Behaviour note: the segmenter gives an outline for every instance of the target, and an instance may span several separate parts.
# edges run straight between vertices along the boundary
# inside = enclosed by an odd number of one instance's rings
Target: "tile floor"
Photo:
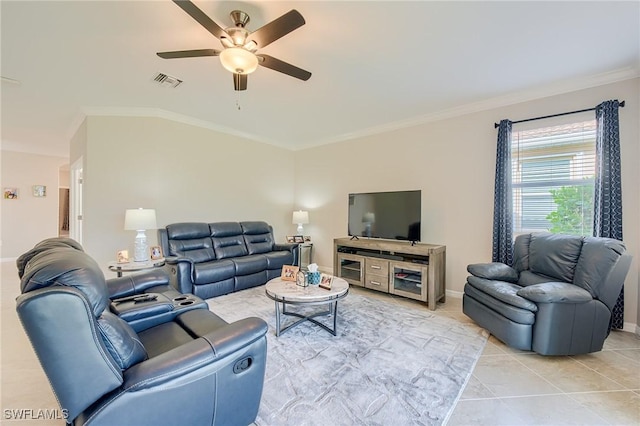
[[[613,332],[606,341],[604,351],[592,354],[568,357],[544,357],[534,354],[510,349],[494,338],[490,339],[447,425],[640,425],[640,338],[633,333]],[[41,419],[21,420],[11,419],[11,409],[49,409],[51,414],[59,414],[57,403],[15,313],[15,301],[19,288],[14,262],[0,262],[0,311],[1,342],[0,365],[0,424],[27,426],[64,425],[64,420],[45,420]],[[460,321],[471,322],[461,311],[461,300],[449,296],[445,304],[439,304],[436,314],[449,316]],[[393,298],[399,303],[417,303],[405,299]]]

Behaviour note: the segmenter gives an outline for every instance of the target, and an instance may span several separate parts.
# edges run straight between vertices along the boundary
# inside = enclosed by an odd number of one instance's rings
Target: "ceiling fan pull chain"
[[[239,93],[241,92],[237,91],[236,92],[236,106],[239,111],[241,110],[241,106],[239,97],[240,97]]]

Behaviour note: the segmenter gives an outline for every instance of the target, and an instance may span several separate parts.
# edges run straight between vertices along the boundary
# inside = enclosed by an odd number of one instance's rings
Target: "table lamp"
[[[303,225],[304,224],[308,224],[309,222],[309,216],[308,211],[304,211],[300,210],[299,211],[295,211],[293,212],[292,221],[293,224],[298,224],[297,231],[297,232],[300,236],[304,232]]]
[[[127,209],[125,215],[125,230],[133,230],[137,231],[134,246],[134,261],[139,262],[144,262],[150,259],[145,231],[149,229],[157,229],[155,209],[146,209],[140,208],[138,209]]]

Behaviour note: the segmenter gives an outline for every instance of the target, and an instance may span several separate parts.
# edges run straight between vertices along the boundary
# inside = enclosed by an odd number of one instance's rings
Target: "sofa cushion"
[[[274,241],[271,227],[265,222],[256,221],[252,222],[241,222],[241,226],[243,231],[244,237],[249,254],[254,254],[267,253],[273,250]]]
[[[235,273],[235,264],[229,259],[225,259],[221,260],[215,260],[201,263],[197,263],[193,265],[194,270],[193,273],[194,284],[205,284],[217,282],[234,277]]]
[[[242,229],[239,223],[235,222],[218,222],[218,223],[209,223],[214,250],[217,259],[233,258],[234,257],[246,256],[248,253],[242,233]]]
[[[170,255],[186,257],[196,263],[211,261],[215,259],[216,257],[213,247],[213,243],[209,237],[205,237],[203,238],[197,238],[182,240],[169,240]]]
[[[293,262],[293,254],[288,251],[272,251],[274,252],[265,253],[264,255],[267,261],[267,269],[272,270],[277,269],[281,269],[283,265],[291,265]]]
[[[235,269],[236,275],[248,275],[259,272],[267,270],[267,258],[263,255],[250,255],[248,256],[241,257],[230,259],[235,265]]]
[[[98,328],[108,351],[122,370],[126,370],[131,366],[139,363],[147,358],[146,350],[135,332],[127,322],[106,310],[98,319]]]
[[[539,233],[535,233],[531,235],[531,241],[529,249],[529,269],[534,273],[545,275],[554,278],[555,281],[573,282],[575,270],[582,246],[583,241],[583,237],[563,234]]]
[[[514,262],[512,266],[519,273],[529,269],[529,248],[531,240],[531,234],[521,234],[516,237],[514,242],[513,251],[513,256]]]
[[[501,301],[467,283],[464,288],[464,295],[473,299],[479,303],[489,308],[493,311],[501,315],[518,324],[531,325],[535,323],[535,313],[527,309],[523,309]]]
[[[166,226],[167,235],[170,240],[185,240],[203,238],[210,236],[210,230],[208,224],[204,223],[194,223],[192,222],[188,223],[179,223],[171,224]]]
[[[582,249],[575,272],[574,280],[574,284],[586,290],[594,297],[599,297],[600,293],[600,289],[606,282],[607,276],[626,249],[624,243],[617,240],[592,237],[585,237]]]
[[[472,276],[467,277],[467,283],[471,286],[488,295],[504,303],[523,309],[533,312],[537,312],[537,306],[532,302],[522,297],[517,295],[517,293],[522,287],[516,284],[501,281],[489,280]]]
[[[532,285],[521,289],[516,293],[520,296],[537,303],[567,303],[576,304],[585,303],[593,300],[592,296],[584,289],[578,286],[569,283],[561,282],[549,282]]]

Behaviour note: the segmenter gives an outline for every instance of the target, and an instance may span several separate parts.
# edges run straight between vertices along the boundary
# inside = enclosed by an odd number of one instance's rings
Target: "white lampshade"
[[[223,50],[219,56],[222,64],[224,68],[233,73],[240,74],[249,74],[255,71],[258,65],[258,58],[252,52],[240,47],[231,47]]]
[[[134,260],[137,262],[145,262],[149,260],[149,254],[145,230],[152,229],[157,229],[156,217],[156,213],[154,209],[140,209],[127,209],[125,213],[125,230],[133,230],[137,231],[134,246]]]
[[[299,211],[295,211],[293,212],[292,221],[293,224],[308,224],[309,222],[309,216],[308,211],[304,211],[300,210]]]
[[[125,215],[125,230],[142,230],[157,229],[156,216],[155,209],[146,209],[140,208],[138,209],[127,209]]]

